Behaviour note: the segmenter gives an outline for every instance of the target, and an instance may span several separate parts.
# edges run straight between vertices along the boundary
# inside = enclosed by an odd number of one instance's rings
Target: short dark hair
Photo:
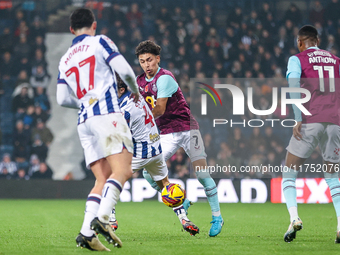
[[[306,25],[302,27],[301,27],[298,33],[298,37],[299,36],[303,37],[302,36],[306,37],[306,40],[309,40],[313,42],[317,42],[318,38],[318,32],[316,28],[314,26],[310,25]]]
[[[143,41],[136,47],[135,52],[135,54],[137,58],[142,54],[149,53],[157,56],[160,55],[161,49],[161,47],[154,42],[150,40],[145,40],[147,41]]]
[[[95,20],[95,17],[93,13],[90,9],[84,8],[81,8],[77,9],[71,14],[70,19],[70,25],[72,29],[77,30],[85,27],[89,29]]]
[[[116,72],[117,84],[118,89],[123,88],[125,88],[125,91],[127,91],[127,86],[117,73]]]

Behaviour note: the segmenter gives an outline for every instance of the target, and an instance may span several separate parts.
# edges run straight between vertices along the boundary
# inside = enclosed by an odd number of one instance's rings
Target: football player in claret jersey
[[[296,178],[299,171],[307,158],[309,158],[316,146],[319,146],[323,159],[322,171],[324,171],[324,177],[329,187],[338,220],[336,243],[340,243],[340,185],[338,171],[340,140],[340,122],[339,115],[340,102],[339,63],[340,59],[327,51],[318,48],[318,32],[313,26],[307,25],[298,30],[297,45],[300,53],[289,58],[286,78],[290,87],[299,87],[304,88],[310,91],[311,96],[310,100],[303,105],[311,115],[301,113],[300,109],[293,105],[294,114],[297,124],[293,129],[293,134],[287,148],[286,165],[282,181],[282,187],[290,217],[291,222],[287,231],[284,236],[284,241],[289,242],[296,238],[296,232],[302,229],[302,222],[298,215],[297,207]],[[290,93],[291,98],[301,98],[300,93]]]
[[[77,245],[92,250],[108,250],[96,237],[95,232],[102,234],[108,241],[119,247],[123,244],[115,234],[109,223],[109,216],[118,199],[124,184],[132,175],[131,166],[133,147],[131,133],[118,104],[115,71],[119,74],[122,79],[128,84],[132,91],[132,96],[136,103],[139,98],[138,89],[135,79],[135,75],[132,69],[125,59],[119,52],[116,46],[110,39],[103,35],[95,35],[97,23],[91,10],[82,8],[74,11],[70,17],[70,31],[76,36],[73,40],[72,44],[60,61],[57,91],[57,101],[61,106],[79,109],[78,126],[78,133],[84,152],[87,167],[90,167],[96,178],[96,182],[87,199],[84,221],[80,232],[76,239]]]
[[[132,162],[132,169],[134,172],[144,168],[152,178],[157,186],[156,188],[162,190],[165,186],[169,184],[168,174],[168,170],[162,154],[162,149],[158,129],[154,118],[151,111],[142,96],[136,104],[130,97],[131,92],[128,91],[126,86],[122,80],[120,80],[118,76],[118,95],[119,99],[118,101],[125,118],[131,130],[133,143],[134,143],[134,150]],[[200,229],[187,218],[183,205],[173,208],[182,225],[184,230],[188,232],[192,235],[198,234]],[[117,222],[115,219],[115,210],[113,210],[110,219],[111,226],[116,229],[118,227]]]
[[[159,66],[160,62],[160,55],[161,47],[149,40],[140,43],[136,48],[135,53],[144,72],[136,78],[141,93],[152,110],[153,115],[160,130],[162,150],[165,161],[167,161],[181,146],[190,158],[195,170],[201,169],[195,172],[199,181],[203,186],[212,211],[212,225],[209,232],[209,236],[215,236],[220,233],[224,222],[221,215],[220,210],[216,185],[209,172],[203,170],[207,167],[205,151],[198,124],[191,114],[188,105],[176,80],[171,72]],[[155,189],[157,187],[149,174],[145,171],[142,172],[144,176]],[[183,204],[186,210],[191,203],[186,199]]]

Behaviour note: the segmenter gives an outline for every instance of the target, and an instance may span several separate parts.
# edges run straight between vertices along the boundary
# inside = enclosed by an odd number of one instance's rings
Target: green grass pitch
[[[182,227],[172,210],[161,203],[153,201],[138,203],[118,203],[117,208],[117,217],[119,224],[117,235],[121,238],[123,245],[122,249],[114,248],[100,237],[101,241],[116,254],[259,254],[339,254],[340,244],[334,244],[336,225],[336,218],[334,209],[332,204],[299,205],[299,213],[304,223],[304,229],[297,233],[297,238],[291,243],[285,243],[282,238],[289,224],[289,216],[284,204],[221,204],[221,209],[225,224],[220,235],[214,238],[208,237],[211,217],[210,208],[207,203],[195,203],[189,210],[189,218],[200,227],[200,233],[194,237],[182,231]],[[75,238],[79,231],[82,223],[85,200],[0,200],[0,255],[21,254],[91,254],[89,250],[76,248]]]

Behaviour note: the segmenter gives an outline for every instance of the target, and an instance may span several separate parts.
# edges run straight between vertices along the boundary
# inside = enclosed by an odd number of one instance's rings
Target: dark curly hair
[[[154,42],[150,40],[145,40],[147,41],[143,41],[136,47],[135,52],[135,54],[137,58],[142,54],[149,53],[157,56],[160,55],[161,49],[161,47]]]
[[[305,40],[310,40],[311,42],[316,43],[318,40],[318,34],[317,30],[314,26],[310,25],[306,25],[302,27],[301,27],[298,33],[298,36],[305,37]]]
[[[84,8],[81,8],[77,9],[71,14],[70,19],[70,25],[72,29],[77,30],[85,27],[89,29],[95,20],[95,17],[93,13],[90,9]]]

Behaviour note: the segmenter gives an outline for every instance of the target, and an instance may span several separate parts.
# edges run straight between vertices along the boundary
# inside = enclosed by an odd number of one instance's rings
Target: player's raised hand
[[[293,135],[297,140],[301,140],[302,138],[302,136],[300,132],[301,130],[302,123],[300,120],[294,128],[293,126]]]
[[[140,96],[138,91],[137,93],[131,93],[130,98],[133,98],[133,102],[136,103],[138,102]]]

